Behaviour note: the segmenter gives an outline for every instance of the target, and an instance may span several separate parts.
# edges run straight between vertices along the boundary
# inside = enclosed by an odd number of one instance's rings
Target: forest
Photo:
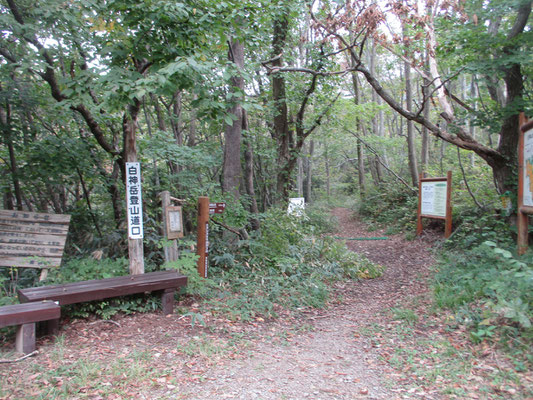
[[[220,312],[241,320],[279,317],[281,308],[323,307],[331,296],[331,282],[381,276],[383,268],[334,239],[336,223],[329,210],[344,206],[374,229],[415,239],[420,174],[436,178],[452,171],[453,234],[448,240],[439,239],[432,286],[434,306],[456,313],[456,324],[467,327],[472,343],[499,343],[526,371],[533,359],[522,351],[533,339],[533,253],[516,254],[519,113],[533,118],[533,38],[530,0],[141,0],[2,0],[0,4],[0,186],[3,209],[72,215],[62,267],[49,271],[48,284],[175,268],[189,275],[188,295],[205,300]],[[202,280],[196,273],[197,202],[200,195],[227,204],[224,213],[212,216],[209,241],[210,278]],[[144,239],[127,240],[126,162],[141,162]],[[185,237],[178,240],[179,260],[165,265],[164,250],[169,244],[161,229],[161,194],[165,190],[182,205]],[[0,267],[0,305],[15,303],[17,288],[39,284],[39,270]],[[95,313],[107,318],[117,313],[154,309],[154,302],[126,299],[113,303],[84,305],[70,310],[72,316],[86,317]],[[287,215],[288,200],[305,197],[305,217]],[[443,221],[424,220],[426,231],[442,233]],[[145,261],[133,265],[127,257],[135,250]]]

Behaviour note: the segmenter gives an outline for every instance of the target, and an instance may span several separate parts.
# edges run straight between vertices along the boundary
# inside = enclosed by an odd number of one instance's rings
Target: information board
[[[423,216],[442,217],[446,217],[447,195],[447,181],[441,182],[421,182],[421,213]]]
[[[131,239],[143,239],[143,221],[142,204],[141,179],[140,162],[126,162],[126,183],[127,205],[128,233],[128,237]]]
[[[452,232],[452,209],[451,202],[452,174],[449,170],[446,177],[440,177],[428,178],[421,174],[419,178],[419,192],[417,218],[417,235],[421,234],[423,230],[422,218],[431,218],[444,220],[445,224],[445,237],[448,238]]]
[[[166,220],[167,224],[167,238],[170,240],[181,238],[183,237],[183,225],[182,210],[181,206],[167,206],[166,208],[167,216]]]
[[[524,206],[528,206],[533,207],[533,128],[525,132],[523,138],[524,142],[523,155],[524,168],[523,169],[523,192],[522,203]]]

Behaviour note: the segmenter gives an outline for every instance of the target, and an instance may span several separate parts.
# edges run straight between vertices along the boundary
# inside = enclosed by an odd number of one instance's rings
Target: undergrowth
[[[261,230],[250,235],[249,239],[231,245],[223,235],[217,235],[212,244],[210,290],[202,293],[212,313],[222,313],[233,319],[249,320],[259,316],[266,318],[277,317],[281,309],[292,310],[304,307],[323,307],[331,296],[331,284],[339,280],[378,277],[382,272],[381,267],[372,263],[365,257],[349,251],[344,245],[323,234],[333,229],[335,222],[325,210],[311,209],[302,217],[289,216],[284,210],[273,209],[260,216]]]
[[[386,187],[374,187],[370,189],[365,198],[361,200],[357,208],[357,211],[360,217],[371,226],[376,224],[387,229],[387,234],[393,234],[402,233],[412,237],[416,229],[416,216],[418,204],[418,198],[416,193],[402,185],[395,184],[391,184]]]

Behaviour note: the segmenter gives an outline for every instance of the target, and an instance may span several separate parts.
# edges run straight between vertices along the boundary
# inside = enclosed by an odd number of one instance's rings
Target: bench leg
[[[35,342],[35,323],[30,323],[17,326],[16,339],[16,350],[21,353],[26,354],[30,353],[34,351],[36,347]]]
[[[162,309],[164,314],[166,315],[171,314],[173,313],[174,303],[174,297],[175,289],[166,289],[162,292],[161,297]]]

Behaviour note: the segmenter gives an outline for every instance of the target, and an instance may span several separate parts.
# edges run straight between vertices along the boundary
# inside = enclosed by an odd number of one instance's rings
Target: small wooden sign
[[[167,214],[166,222],[167,224],[167,238],[171,240],[181,238],[185,235],[183,233],[183,229],[182,206],[168,206],[166,210]]]
[[[209,214],[220,214],[224,212],[226,205],[227,204],[223,202],[220,202],[216,203],[209,203]]]
[[[425,178],[421,173],[419,180],[419,199],[417,225],[417,235],[421,234],[423,229],[422,220],[423,217],[427,218],[440,219],[445,220],[445,237],[447,238],[451,235],[452,227],[451,187],[452,183],[452,174],[449,170],[446,177]]]

